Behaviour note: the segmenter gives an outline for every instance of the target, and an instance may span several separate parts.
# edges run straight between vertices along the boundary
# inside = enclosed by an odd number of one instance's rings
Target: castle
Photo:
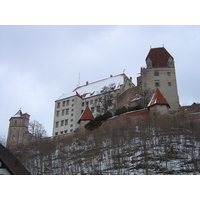
[[[143,94],[150,92],[150,98],[147,103],[142,105],[147,109],[144,111],[138,111],[137,115],[140,113],[144,114],[146,112],[166,114],[167,113],[173,113],[179,110],[179,100],[177,88],[174,59],[163,46],[159,48],[151,48],[146,58],[146,67],[142,67],[140,70],[140,75],[137,79],[137,85],[134,84],[131,77],[127,77],[125,73],[114,76],[110,75],[111,77],[90,83],[86,82],[84,86],[79,86],[69,93],[63,95],[56,100],[55,104],[52,136],[65,135],[84,128],[82,121],[84,121],[84,124],[95,117],[108,111],[114,114],[117,109],[123,107],[132,107],[136,106],[144,100]],[[14,146],[18,144],[23,144],[34,139],[28,131],[29,116],[27,113],[23,114],[20,109],[14,116],[10,118],[10,123],[7,141],[7,146]],[[137,114],[133,114],[134,117]]]
[[[70,133],[74,131],[79,127],[77,123],[80,117],[86,106],[90,106],[89,107],[94,117],[98,116],[106,111],[110,111],[113,115],[116,109],[124,106],[126,107],[133,106],[137,105],[137,100],[141,100],[141,94],[145,91],[149,90],[154,92],[156,88],[158,88],[169,104],[168,112],[173,112],[179,110],[179,99],[177,89],[176,77],[175,70],[174,59],[163,46],[160,48],[151,48],[146,58],[146,68],[141,68],[140,75],[137,79],[137,85],[136,87],[132,81],[132,77],[128,78],[125,74],[121,74],[114,76],[111,75],[110,77],[105,79],[90,83],[86,82],[86,85],[80,86],[74,89],[71,93],[65,94],[58,98],[55,102],[55,106],[53,126],[53,136],[63,134]],[[154,94],[152,92],[151,96]]]

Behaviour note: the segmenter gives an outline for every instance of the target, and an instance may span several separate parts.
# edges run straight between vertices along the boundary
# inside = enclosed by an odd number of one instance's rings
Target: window
[[[66,135],[67,131],[67,130],[65,130],[64,132]]]
[[[88,104],[88,100],[86,103],[87,107],[89,103]]]
[[[70,127],[73,127],[73,124],[71,124]]]
[[[82,104],[82,107],[84,107],[84,101]]]
[[[159,76],[159,71],[154,71],[154,76]]]
[[[108,100],[108,106],[112,106],[112,100]]]
[[[12,140],[15,140],[15,135],[12,135]]]
[[[144,87],[147,87],[147,83],[144,83]]]
[[[55,135],[58,135],[58,132],[55,132]]]
[[[60,134],[63,134],[63,131],[61,131]]]
[[[68,99],[66,103],[68,107],[69,106],[69,102],[70,102]]]
[[[91,110],[92,113],[94,113],[94,107],[92,107]]]
[[[64,115],[65,111],[63,108],[62,113],[62,117]]]
[[[145,77],[146,77],[146,73],[142,73],[142,76]]]
[[[75,104],[72,104],[72,108],[74,105]]]
[[[69,109],[66,109],[66,116],[69,112]]]
[[[71,116],[75,115],[73,114],[72,112]]]
[[[59,111],[57,111],[56,116],[57,117],[59,117]]]
[[[65,120],[65,125],[68,125],[68,119]]]
[[[61,126],[65,125],[64,124],[64,120],[61,121]]]
[[[62,104],[63,108],[65,105],[65,101],[63,101]]]
[[[98,101],[98,99],[95,99],[95,103],[99,102]]]
[[[71,119],[71,122],[73,122],[73,119]]]
[[[93,104],[93,100],[90,100],[90,104]]]
[[[74,99],[72,99],[72,102],[74,102]]]
[[[155,82],[155,87],[160,87],[160,83],[159,82]]]
[[[96,111],[99,112],[100,112],[100,106],[97,106]]]
[[[168,86],[171,86],[171,82],[168,82]]]
[[[59,122],[56,122],[56,129],[59,125]]]
[[[75,111],[73,110],[75,109],[71,109],[71,112]]]
[[[57,103],[57,108],[60,108],[60,102]]]
[[[14,125],[17,125],[17,120],[15,120],[14,123]]]
[[[166,73],[168,74],[166,75],[171,76],[171,73],[169,72]]]

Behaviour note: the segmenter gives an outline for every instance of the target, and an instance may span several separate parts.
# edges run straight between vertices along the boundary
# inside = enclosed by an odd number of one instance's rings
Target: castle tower
[[[159,47],[161,48],[151,48],[145,60],[146,62],[146,68],[141,68],[141,75],[142,76],[138,77],[137,84],[140,88],[142,91],[146,90],[155,91],[158,87],[162,94],[169,104],[170,108],[169,107],[169,112],[177,111],[179,108],[179,99],[178,95],[176,78],[175,69],[174,59],[164,47]]]
[[[85,126],[88,122],[93,121],[94,121],[94,117],[89,107],[87,105],[81,116],[78,122],[79,126],[79,128],[80,132],[84,132],[85,130]]]
[[[151,113],[156,114],[154,113],[166,114],[168,113],[168,109],[170,108],[169,104],[163,96],[158,88],[157,88],[150,101],[148,105],[147,106],[148,109]]]
[[[15,147],[20,144],[23,144],[24,137],[24,133],[27,133],[28,131],[29,119],[30,115],[26,113],[23,114],[21,110],[19,110],[15,115],[11,117],[9,121],[10,121],[8,133],[7,142],[7,149]]]

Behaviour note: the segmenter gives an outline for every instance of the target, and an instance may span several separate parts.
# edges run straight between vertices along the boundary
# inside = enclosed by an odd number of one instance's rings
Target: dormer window
[[[170,57],[168,61],[168,67],[173,67],[174,63],[173,59]]]
[[[149,58],[146,60],[147,68],[152,68],[152,62],[150,58]]]

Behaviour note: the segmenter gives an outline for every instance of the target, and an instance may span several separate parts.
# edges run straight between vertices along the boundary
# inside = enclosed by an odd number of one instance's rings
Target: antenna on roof
[[[123,73],[125,73],[126,69],[123,69]]]

